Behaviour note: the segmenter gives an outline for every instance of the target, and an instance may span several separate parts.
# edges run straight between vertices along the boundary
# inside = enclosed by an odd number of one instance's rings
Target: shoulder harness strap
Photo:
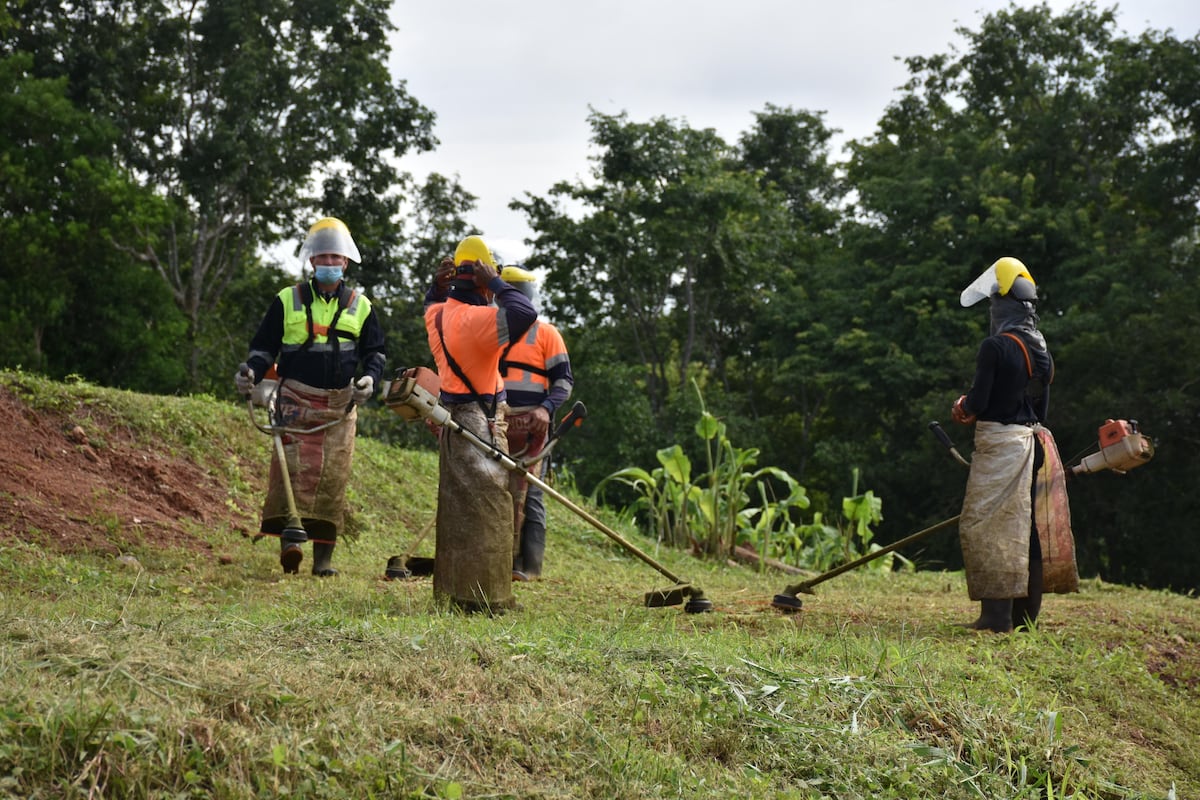
[[[1033,377],[1033,370],[1031,358],[1026,345],[1019,335],[1007,331],[1000,334],[1011,339],[1017,343],[1021,349],[1026,364],[1028,376],[1031,378]]]

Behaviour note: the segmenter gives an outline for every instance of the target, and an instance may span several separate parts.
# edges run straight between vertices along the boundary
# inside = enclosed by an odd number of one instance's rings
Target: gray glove
[[[244,362],[238,366],[238,372],[234,375],[235,388],[239,395],[245,396],[251,393],[255,385],[255,376],[253,370]]]
[[[354,403],[358,405],[363,405],[374,395],[374,378],[370,376],[363,376],[354,383],[353,396]]]

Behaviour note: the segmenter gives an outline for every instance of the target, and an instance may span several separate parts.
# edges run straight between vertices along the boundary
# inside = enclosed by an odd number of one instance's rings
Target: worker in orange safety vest
[[[574,384],[569,355],[562,336],[555,326],[543,319],[538,319],[523,336],[510,342],[501,357],[500,366],[509,408],[507,435],[510,455],[528,461],[536,459],[546,445],[551,425],[557,411],[570,397]],[[513,487],[515,540],[514,545],[513,576],[516,581],[535,580],[541,576],[545,549],[546,519],[543,491],[517,474]],[[505,266],[500,273],[502,279],[523,293],[537,307],[537,275],[518,264]],[[545,474],[547,461],[539,461],[531,466],[539,477]]]
[[[473,234],[460,241],[451,264],[443,260],[426,295],[425,319],[428,341],[441,381],[439,399],[458,426],[507,454],[505,387],[499,373],[500,355],[510,342],[525,334],[538,315],[527,297],[500,278],[492,252],[481,237]],[[445,427],[439,433],[439,478],[433,586],[435,601],[469,611],[500,613],[515,606],[510,577],[513,554],[512,500],[508,473],[493,456]]]

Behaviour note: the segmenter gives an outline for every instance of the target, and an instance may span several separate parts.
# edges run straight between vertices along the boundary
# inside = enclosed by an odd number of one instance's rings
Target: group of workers
[[[964,307],[989,299],[991,330],[978,349],[972,387],[951,406],[954,421],[975,427],[975,444],[959,527],[969,597],[980,602],[980,616],[967,627],[1002,633],[1032,625],[1038,617],[1044,588],[1038,511],[1047,514],[1046,486],[1062,487],[1062,467],[1046,423],[1054,363],[1038,324],[1036,283],[1022,261],[1005,256],[994,263],[959,296]],[[385,360],[384,334],[367,298],[346,284],[346,269],[361,258],[347,226],[329,216],[310,228],[299,257],[312,276],[280,291],[268,308],[234,381],[238,392],[248,396],[267,374],[275,380],[273,402],[278,419],[290,426],[316,425],[344,415],[346,424],[286,437],[286,471],[275,455],[261,521],[263,534],[280,534],[288,524],[286,477],[313,547],[313,575],[334,576],[331,557],[344,514],[346,484],[353,452],[356,411],[379,387]],[[482,237],[471,235],[436,267],[424,301],[429,349],[440,379],[439,401],[455,425],[502,453],[534,458],[545,445],[555,413],[571,394],[574,376],[561,334],[537,315],[533,274],[517,265],[500,267]],[[433,589],[436,600],[465,610],[498,613],[515,606],[511,582],[536,579],[541,575],[545,540],[545,513],[541,491],[472,442],[441,427]],[[296,573],[303,558],[300,544],[281,535],[280,562],[285,572]]]
[[[338,534],[344,525],[346,491],[353,455],[358,406],[368,401],[380,386],[386,357],[385,336],[369,299],[346,283],[347,269],[362,260],[348,227],[338,218],[325,217],[310,227],[299,256],[304,280],[277,293],[250,342],[248,355],[234,377],[236,391],[272,408],[274,426],[287,429],[271,461],[267,496],[262,511],[261,534],[280,536],[280,563],[285,573],[299,573],[305,540],[312,544],[312,575],[326,577],[338,574],[331,561]],[[436,268],[424,302],[429,349],[441,382],[439,400],[455,422],[501,453],[517,453],[532,462],[545,446],[555,413],[571,394],[574,381],[567,349],[557,328],[537,316],[535,274],[515,264],[500,268],[483,238],[470,235]],[[511,582],[540,579],[544,557],[546,515],[541,491],[519,475],[506,473],[487,453],[438,429],[440,455],[434,575],[435,597],[463,609],[500,612],[514,605]],[[296,514],[305,537],[287,536]]]

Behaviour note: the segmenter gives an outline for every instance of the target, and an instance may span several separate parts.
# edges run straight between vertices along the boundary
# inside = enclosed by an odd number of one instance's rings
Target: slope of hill
[[[798,615],[780,615],[768,603],[790,578],[660,550],[611,513],[596,512],[675,572],[700,583],[717,607],[707,615],[643,606],[642,595],[664,579],[567,510],[551,503],[546,580],[514,587],[523,609],[499,618],[442,613],[433,606],[428,580],[385,581],[385,559],[409,548],[434,511],[437,455],[359,438],[351,494],[353,540],[339,546],[337,579],[282,575],[270,540],[251,544],[269,444],[236,403],[210,398],[153,397],[16,373],[0,373],[0,514],[0,597],[0,797],[560,797],[687,798],[1200,797],[1200,606],[1195,598],[1086,581],[1080,594],[1048,598],[1038,630],[1013,636],[982,635],[957,626],[973,613],[960,573],[847,574],[820,586]]]

